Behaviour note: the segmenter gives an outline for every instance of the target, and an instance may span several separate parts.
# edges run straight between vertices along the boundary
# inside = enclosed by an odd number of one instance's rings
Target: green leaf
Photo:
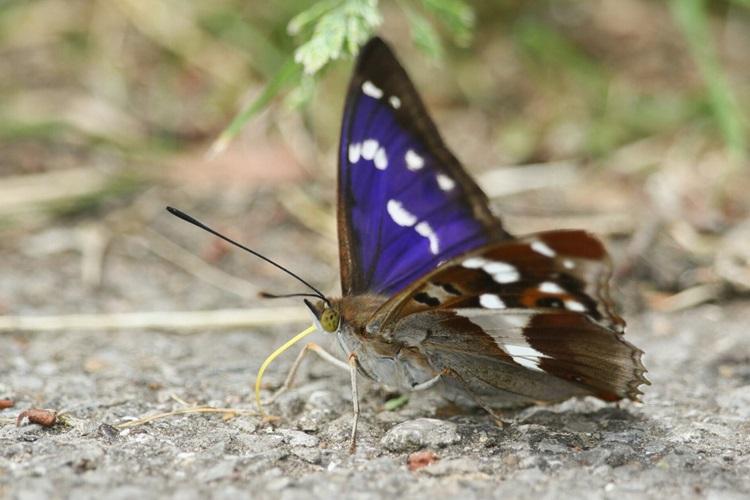
[[[747,143],[746,128],[740,108],[718,60],[711,37],[708,21],[708,12],[705,0],[671,0],[670,4],[673,15],[683,31],[690,51],[705,83],[712,112],[728,148],[735,157],[740,160],[744,159],[747,154]]]
[[[233,138],[239,133],[248,121],[267,106],[273,98],[277,96],[284,88],[300,78],[300,68],[292,59],[288,59],[272,80],[267,84],[265,88],[247,107],[237,114],[228,127],[225,128],[209,149],[208,156],[212,157],[222,152]]]
[[[384,409],[388,411],[394,411],[406,405],[410,399],[405,395],[401,395],[394,398],[390,399],[384,403]]]
[[[319,16],[310,40],[298,47],[295,53],[295,61],[302,65],[306,74],[313,75],[320,71],[330,61],[339,59],[343,54],[354,55],[358,52],[360,46],[368,39],[372,31],[383,21],[377,8],[377,0],[345,0],[338,5],[330,9],[326,13]]]
[[[297,35],[307,26],[317,20],[327,12],[334,8],[341,0],[322,0],[315,3],[313,6],[294,17],[287,25],[287,32],[291,35]]]
[[[410,25],[410,29],[413,42],[417,47],[421,49],[434,60],[441,60],[443,56],[443,48],[438,34],[430,22],[422,15],[409,8],[403,7]]]

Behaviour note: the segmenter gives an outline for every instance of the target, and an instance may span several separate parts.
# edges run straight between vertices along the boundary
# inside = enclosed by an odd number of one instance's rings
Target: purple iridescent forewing
[[[490,242],[510,238],[489,210],[486,197],[444,144],[408,77],[386,44],[376,37],[362,49],[350,86],[343,118],[339,156],[338,218],[343,295],[369,292],[389,295],[396,293],[446,260]]]

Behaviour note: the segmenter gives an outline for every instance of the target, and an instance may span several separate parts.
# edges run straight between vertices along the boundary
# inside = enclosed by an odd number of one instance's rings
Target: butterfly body
[[[320,300],[317,304],[307,303],[317,318],[330,306],[338,312],[340,319],[335,331],[341,349],[348,354],[354,354],[357,360],[357,367],[363,375],[393,389],[407,391],[434,378],[437,374],[424,357],[412,349],[406,337],[398,339],[368,329],[367,318],[372,317],[387,300],[387,296],[366,295],[329,299],[330,305]]]

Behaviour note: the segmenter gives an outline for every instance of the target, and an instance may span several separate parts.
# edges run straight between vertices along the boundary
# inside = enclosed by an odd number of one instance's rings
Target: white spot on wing
[[[481,267],[487,263],[486,259],[479,257],[472,257],[467,259],[462,262],[462,266],[466,268],[473,269],[477,269]]]
[[[505,318],[505,322],[509,325],[521,329],[526,328],[530,322],[531,316],[530,314],[526,315],[509,315]]]
[[[533,348],[529,346],[512,345],[508,344],[509,345],[505,345],[506,351],[512,356],[518,356],[541,357],[547,357],[547,356]]]
[[[405,159],[408,169],[413,171],[420,170],[424,165],[424,159],[419,155],[415,152],[409,148],[405,155]]]
[[[348,150],[348,159],[350,163],[357,163],[360,158],[361,150],[361,143],[350,143]]]
[[[384,148],[380,147],[376,152],[374,158],[374,165],[377,169],[381,170],[385,170],[388,165],[388,159]]]
[[[456,313],[468,318],[483,329],[500,343],[508,343],[508,335],[514,335],[522,334],[522,330],[527,327],[531,319],[535,313],[527,309],[507,309],[501,312],[489,310],[482,308],[477,308],[467,309],[456,309]]]
[[[388,99],[391,105],[394,109],[396,109],[400,108],[401,104],[401,103],[400,99],[396,96],[392,96]]]
[[[368,80],[362,83],[362,91],[367,95],[376,99],[380,99],[383,95],[383,91],[378,87],[371,82]]]
[[[538,365],[538,361],[525,358],[517,356],[512,359],[517,363],[531,370],[543,372],[544,371]]]
[[[481,306],[490,309],[502,309],[506,307],[505,303],[495,294],[482,294],[479,298],[479,302]]]
[[[362,143],[361,152],[362,157],[367,160],[373,160],[378,149],[378,141],[374,139],[367,139]]]
[[[439,186],[441,190],[445,191],[449,191],[455,187],[455,181],[449,177],[443,174],[437,174],[436,178]]]
[[[586,306],[580,302],[573,300],[565,300],[564,304],[566,308],[567,309],[571,311],[582,312],[586,312],[587,310]]]
[[[502,284],[513,283],[519,280],[520,274],[516,267],[504,262],[498,261],[491,261],[483,265],[482,268],[485,272],[491,275],[496,282]]]
[[[571,269],[575,268],[575,263],[573,260],[569,259],[564,259],[562,263],[563,263],[563,266],[567,269]]]
[[[544,282],[539,285],[539,290],[544,293],[555,294],[564,294],[567,292],[557,284],[553,282]]]
[[[437,235],[431,227],[427,222],[423,221],[415,226],[415,230],[422,236],[426,237],[429,241],[429,247],[432,254],[439,254],[439,241]]]
[[[527,368],[537,371],[544,371],[539,368],[539,358],[549,357],[529,346],[507,345],[503,345],[503,347],[513,359],[517,363]]]
[[[387,202],[387,210],[393,221],[400,226],[407,227],[413,226],[417,222],[417,217],[406,210],[403,206],[401,202],[392,199]]]
[[[555,251],[545,243],[541,241],[537,240],[531,243],[531,249],[536,252],[540,254],[544,255],[548,257],[554,257],[557,255]]]

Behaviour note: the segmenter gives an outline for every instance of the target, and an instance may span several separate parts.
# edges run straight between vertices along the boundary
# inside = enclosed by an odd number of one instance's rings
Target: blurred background
[[[750,403],[750,163],[750,0],[318,0],[0,0],[0,498],[91,498],[212,497],[332,498],[337,488],[350,497],[453,496],[465,498],[544,491],[590,497],[615,495],[726,498],[747,498]],[[256,411],[253,381],[261,360],[310,321],[305,307],[296,300],[262,301],[257,292],[300,292],[300,285],[274,268],[167,214],[165,205],[176,206],[292,269],[328,294],[339,294],[338,245],[335,229],[336,146],[353,53],[375,32],[389,41],[416,84],[445,139],[488,195],[509,231],[517,235],[555,228],[585,228],[603,237],[614,259],[613,293],[628,324],[627,338],[641,349],[652,385],[645,390],[644,405],[573,401],[520,413],[500,429],[483,416],[458,416],[430,435],[445,436],[443,471],[417,475],[406,471],[406,451],[387,452],[382,447],[396,422],[419,423],[424,416],[452,416],[429,390],[401,398],[361,379],[360,454],[347,454],[351,413],[349,375],[320,361],[305,363],[296,386],[268,410],[283,418],[275,430]],[[263,398],[281,385],[300,344],[274,361],[263,380]],[[15,424],[30,407],[59,411],[54,428]],[[333,338],[317,332],[308,337],[340,354]]]
[[[630,313],[648,309],[671,311],[740,297],[750,286],[750,181],[747,146],[750,93],[750,5],[746,0],[724,1],[674,0],[670,2],[640,0],[463,2],[459,0],[386,1],[358,0],[313,2],[85,0],[3,0],[0,7],[0,311],[4,316],[110,313],[261,307],[257,291],[297,292],[298,285],[258,260],[233,250],[163,212],[164,205],[176,205],[286,265],[329,292],[338,293],[337,244],[335,229],[335,148],[353,51],[374,31],[390,41],[421,92],[448,144],[489,194],[510,230],[518,234],[553,228],[582,227],[606,237],[616,259],[616,293]]]

